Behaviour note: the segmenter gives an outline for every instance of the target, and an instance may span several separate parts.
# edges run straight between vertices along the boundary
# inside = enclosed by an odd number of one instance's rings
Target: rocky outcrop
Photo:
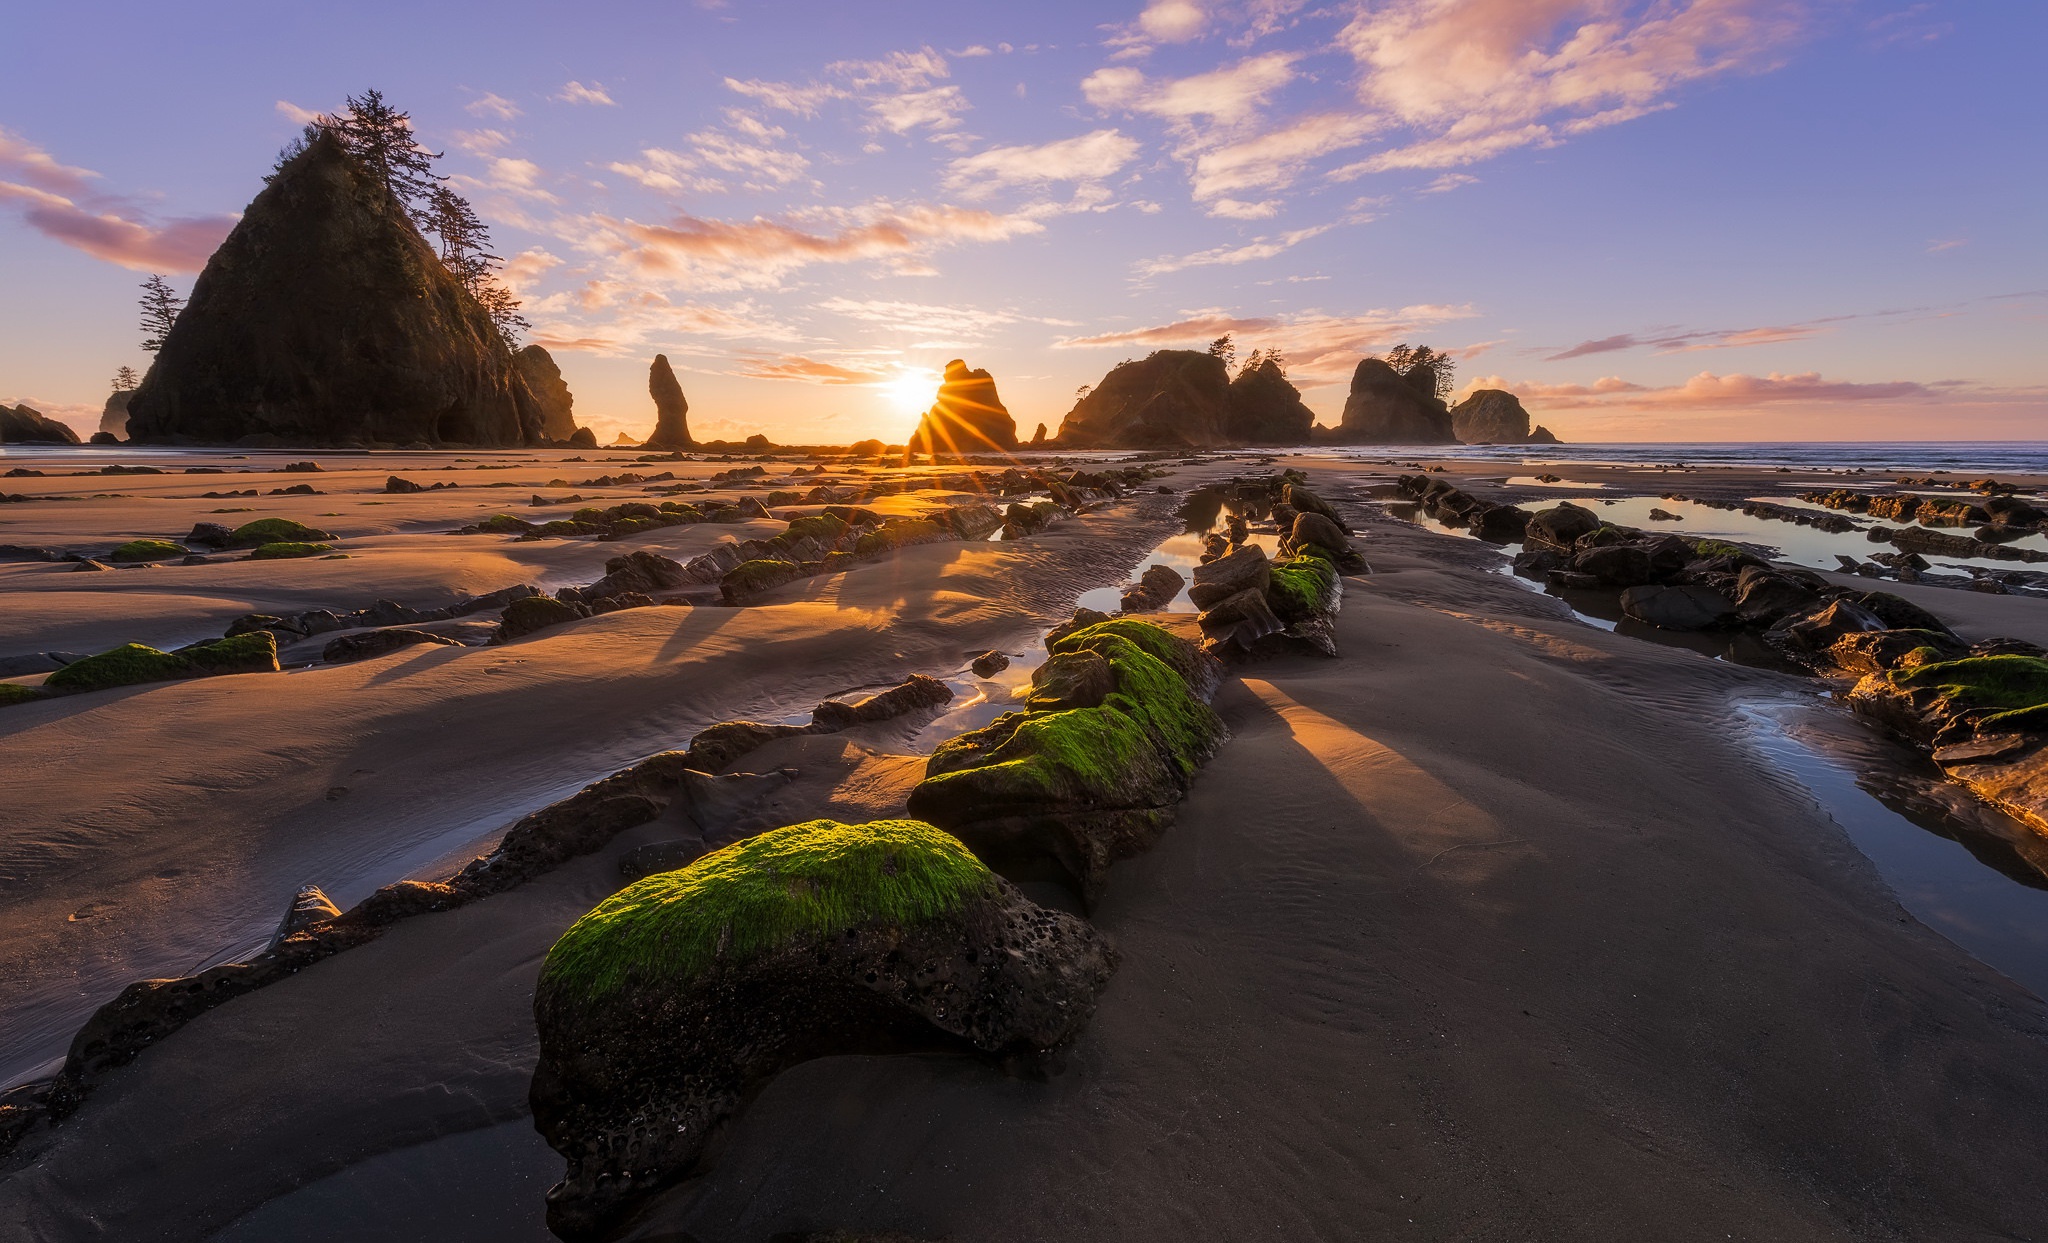
[[[1541,427],[1532,432],[1530,417],[1514,394],[1498,389],[1477,389],[1451,410],[1452,431],[1458,441],[1468,444],[1493,444],[1558,443],[1554,435]]]
[[[687,424],[688,403],[666,355],[657,355],[650,366],[649,391],[657,410],[657,424],[654,433],[642,447],[650,449],[675,450],[693,447]]]
[[[900,819],[855,826],[820,820],[771,830],[626,887],[573,925],[547,954],[534,999],[541,1048],[530,1092],[535,1127],[568,1162],[564,1178],[547,1194],[548,1227],[565,1240],[604,1238],[649,1195],[689,1174],[726,1121],[779,1072],[807,1060],[837,1054],[951,1051],[1030,1066],[1044,1064],[1084,1028],[1116,964],[1115,951],[1084,920],[1037,906],[975,858],[959,841],[926,823]]]
[[[1060,427],[1056,443],[1062,448],[1170,448],[1217,447],[1230,444],[1231,409],[1229,376],[1223,360],[1201,351],[1160,350],[1141,360],[1120,364],[1072,408]]]
[[[98,431],[119,438],[127,437],[128,407],[134,390],[118,390],[109,395],[103,410]]]
[[[963,359],[948,361],[934,404],[926,413],[906,445],[907,453],[918,454],[1009,452],[1018,448],[1015,421],[1001,401],[991,374],[983,369],[968,369]]]
[[[67,425],[49,418],[33,408],[24,404],[13,407],[0,406],[0,443],[42,442],[75,445],[81,443],[77,433]]]
[[[1361,444],[1457,444],[1450,412],[1443,402],[1426,389],[1422,381],[1398,372],[1381,358],[1365,358],[1357,365],[1339,426],[1329,438],[1336,443]]]
[[[1313,412],[1301,401],[1299,391],[1287,378],[1279,362],[1268,358],[1242,370],[1229,386],[1229,417],[1224,433],[1231,444],[1262,446],[1294,446],[1308,443],[1314,420]]]
[[[573,411],[573,396],[552,356],[541,345],[529,344],[513,355],[515,363],[539,409],[541,436],[548,441],[568,442],[577,431]]]
[[[395,443],[517,446],[541,439],[541,413],[488,314],[450,273],[382,182],[361,169],[332,136],[322,134],[280,169],[211,258],[130,405],[130,439],[319,446]]]

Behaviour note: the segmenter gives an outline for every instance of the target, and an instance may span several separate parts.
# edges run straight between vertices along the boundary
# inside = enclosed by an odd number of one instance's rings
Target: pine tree
[[[1226,334],[1211,342],[1207,351],[1210,355],[1222,360],[1226,368],[1232,365],[1236,356],[1235,346],[1231,334]]]
[[[353,157],[379,180],[418,219],[422,207],[428,203],[440,179],[433,171],[433,161],[441,157],[419,145],[414,136],[409,114],[390,107],[374,88],[360,97],[348,96],[347,109],[341,116],[322,119]]]
[[[519,333],[531,327],[529,322],[517,313],[521,303],[509,290],[494,281],[487,280],[475,293],[476,299],[490,316],[508,350],[517,351],[520,347]]]
[[[144,336],[142,347],[153,354],[160,350],[184,306],[184,300],[176,295],[164,277],[153,273],[142,285],[143,295],[139,302],[142,313],[140,326]]]
[[[1412,347],[1402,342],[1381,357],[1398,373],[1405,377],[1423,368],[1428,368],[1433,381],[1433,395],[1440,399],[1447,399],[1455,388],[1454,378],[1457,361],[1450,356],[1426,346]]]
[[[117,369],[113,382],[113,391],[118,392],[132,391],[139,385],[139,376],[133,368],[125,365]]]

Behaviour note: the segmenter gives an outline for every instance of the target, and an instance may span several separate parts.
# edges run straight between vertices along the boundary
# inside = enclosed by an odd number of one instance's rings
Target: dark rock
[[[896,718],[941,707],[951,701],[954,693],[944,683],[928,676],[915,674],[897,686],[852,704],[831,700],[823,701],[813,709],[813,726],[820,731],[834,731]]]
[[[134,390],[117,390],[110,395],[104,405],[98,430],[93,438],[92,443],[116,443],[127,436],[128,406]],[[107,436],[109,440],[101,441],[99,436]]]
[[[396,475],[392,475],[387,478],[383,491],[387,494],[409,494],[423,492],[427,490],[425,486],[413,481],[408,480]]]
[[[1216,447],[1230,444],[1231,411],[1229,375],[1223,360],[1206,353],[1186,350],[1160,350],[1141,360],[1119,364],[1068,412],[1056,438],[1061,448],[1163,448]]]
[[[1816,656],[1829,650],[1839,640],[1850,635],[1887,629],[1884,621],[1852,600],[1840,599],[1816,604],[1804,611],[1785,615],[1766,632],[1766,638],[1781,647],[1796,654]]]
[[[31,407],[24,404],[12,408],[0,404],[0,443],[23,443],[36,442],[75,445],[81,443],[77,433],[66,424],[47,417]]]
[[[577,430],[573,412],[573,397],[557,365],[546,349],[537,344],[529,344],[516,352],[512,358],[539,410],[541,436],[550,442],[571,442]]]
[[[1968,764],[1995,763],[2019,758],[2040,745],[2040,737],[2022,732],[1980,734],[1966,741],[1935,748],[1931,756],[1935,763],[1944,767]]]
[[[657,425],[654,433],[641,447],[649,449],[678,450],[690,448],[693,444],[687,425],[688,404],[681,387],[665,355],[657,355],[650,367],[649,389],[657,411]]]
[[[1034,674],[1027,703],[1030,710],[1053,712],[1070,709],[1098,707],[1116,688],[1115,675],[1108,661],[1097,652],[1083,651],[1051,656]]]
[[[1046,646],[1050,648],[1075,632],[1110,620],[1110,615],[1099,611],[1077,606],[1071,619],[1050,629],[1045,636]]]
[[[605,566],[606,575],[580,591],[581,600],[593,603],[609,596],[630,592],[650,596],[690,584],[694,580],[683,564],[661,554],[646,550],[637,551],[608,559]]]
[[[1186,584],[1185,578],[1171,567],[1161,564],[1154,564],[1143,571],[1137,584],[1126,588],[1121,595],[1121,611],[1125,613],[1150,612],[1163,608],[1175,598]]]
[[[1334,506],[1309,489],[1297,483],[1289,482],[1283,490],[1283,503],[1300,513],[1316,514],[1326,519],[1335,530],[1348,536],[1350,528]]]
[[[1657,577],[1648,550],[1633,544],[1623,544],[1605,547],[1594,547],[1575,555],[1572,564],[1573,570],[1592,575],[1605,585],[1629,587],[1650,583]]]
[[[368,441],[519,446],[539,439],[539,412],[488,314],[449,272],[381,181],[358,166],[334,138],[323,134],[277,171],[212,257],[129,406],[131,440],[158,441],[179,437],[216,443],[266,437],[283,444],[336,445]]]
[[[586,607],[545,596],[538,595],[513,601],[504,611],[497,636],[497,642],[503,642],[567,623],[591,615]]]
[[[590,428],[578,427],[569,438],[569,447],[579,449],[595,449],[597,445],[594,433]]]
[[[1532,442],[1530,417],[1514,394],[1498,389],[1477,389],[1451,410],[1452,430],[1458,441],[1468,444],[1520,444]],[[1556,443],[1553,436],[1545,443]]]
[[[790,561],[764,558],[746,561],[726,573],[720,581],[721,593],[727,604],[742,605],[760,595],[805,577],[806,572],[801,565]]]
[[[1562,567],[1564,563],[1562,555],[1555,551],[1538,549],[1519,553],[1513,558],[1512,567],[1515,574],[1524,578],[1540,579]]]
[[[637,881],[570,929],[547,956],[533,1002],[541,1047],[529,1096],[536,1128],[567,1161],[565,1176],[548,1194],[548,1227],[565,1240],[608,1238],[645,1198],[691,1173],[722,1124],[781,1070],[822,1055],[950,1050],[1043,1067],[1084,1028],[1116,963],[1114,951],[1084,920],[1036,906],[943,833],[917,821],[884,821],[859,827],[818,820],[757,835],[690,867]]]
[[[1855,597],[1857,603],[1879,618],[1888,628],[1925,630],[1952,634],[1949,627],[1932,613],[1916,604],[1892,593],[1874,591]]]
[[[1279,361],[1269,358],[1242,369],[1228,387],[1228,414],[1224,430],[1227,443],[1245,445],[1293,446],[1308,444],[1315,416],[1301,399],[1298,389],[1287,379]]]
[[[707,845],[702,839],[686,838],[644,844],[626,853],[619,861],[619,873],[626,881],[633,881],[643,877],[676,870],[688,866],[707,852]]]
[[[1015,422],[998,395],[992,376],[984,369],[970,370],[962,359],[948,361],[935,400],[905,445],[911,454],[959,454],[1015,451],[1018,446]]]
[[[385,628],[340,636],[330,641],[322,650],[322,659],[327,663],[349,663],[374,658],[405,647],[417,645],[462,646],[457,640],[427,631],[407,628]]]
[[[1808,610],[1817,602],[1817,594],[1806,584],[1767,566],[1744,566],[1738,574],[1735,597],[1739,618],[1746,623],[1769,626],[1787,615]]]
[[[1467,517],[1472,530],[1479,539],[1498,544],[1524,542],[1531,517],[1529,512],[1514,505],[1500,504],[1484,504]]]
[[[979,678],[990,679],[1010,666],[1011,660],[1006,654],[991,649],[974,658],[970,666],[972,672]]]
[[[810,726],[742,722],[718,723],[692,737],[687,754],[687,767],[709,774],[720,773],[746,755],[779,738],[815,732]]]
[[[1189,589],[1190,600],[1199,608],[1206,608],[1245,590],[1252,590],[1263,594],[1270,580],[1271,564],[1264,550],[1255,544],[1240,545],[1225,555],[1197,566],[1193,573],[1193,584]]]
[[[289,904],[272,941],[273,945],[315,924],[339,917],[341,912],[325,892],[317,886],[307,886],[296,893]]]
[[[1248,588],[1216,602],[1200,616],[1200,624],[1205,635],[1218,646],[1249,650],[1258,641],[1285,629],[1285,624],[1272,609],[1264,589]]]
[[[1340,424],[1331,438],[1340,443],[1363,444],[1456,444],[1450,412],[1442,401],[1426,393],[1380,358],[1363,358],[1354,374]]]
[[[1728,624],[1735,620],[1735,606],[1726,596],[1708,587],[1696,585],[1670,586],[1632,586],[1622,593],[1621,603],[1624,614],[1631,618],[1662,629],[1681,630],[1700,630]]]
[[[1362,557],[1356,553],[1342,528],[1321,513],[1305,512],[1295,514],[1282,551],[1296,555],[1309,547],[1320,548],[1329,553],[1340,569],[1347,573],[1363,573],[1368,571]]]
[[[1530,516],[1524,541],[1530,550],[1548,550],[1566,554],[1573,553],[1577,540],[1601,528],[1600,518],[1591,511],[1570,502],[1564,502]]]
[[[1943,632],[1913,629],[1887,629],[1848,634],[1838,639],[1826,649],[1827,662],[1839,671],[1861,674],[1943,660],[1958,659],[1970,653],[1959,640]]]

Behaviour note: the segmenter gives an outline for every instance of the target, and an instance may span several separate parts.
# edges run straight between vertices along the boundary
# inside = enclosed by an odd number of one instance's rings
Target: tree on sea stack
[[[114,392],[123,392],[133,390],[139,384],[140,378],[133,368],[125,365],[118,368],[115,374],[112,387]]]
[[[160,351],[185,304],[177,295],[162,275],[152,274],[142,284],[143,295],[139,304],[141,311],[142,348],[152,353]]]

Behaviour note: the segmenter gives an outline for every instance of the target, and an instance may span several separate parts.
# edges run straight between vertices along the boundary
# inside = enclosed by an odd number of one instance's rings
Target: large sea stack
[[[1532,432],[1530,416],[1513,393],[1497,389],[1477,389],[1451,410],[1453,431],[1458,440],[1467,444],[1499,444],[1558,443],[1556,437],[1546,429],[1537,426]]]
[[[642,447],[650,449],[679,450],[693,447],[687,424],[688,403],[666,355],[657,355],[650,367],[649,389],[657,411],[657,425],[654,433]]]
[[[552,356],[540,345],[531,343],[514,354],[515,365],[540,409],[542,437],[550,441],[565,442],[571,439],[577,430],[573,410],[573,396]]]
[[[129,401],[129,433],[134,440],[269,443],[311,447],[387,443],[519,446],[542,439],[541,413],[488,314],[442,264],[383,181],[361,168],[332,135],[323,133],[278,170],[207,264],[141,387]]]
[[[1448,407],[1434,395],[1435,371],[1417,367],[1421,375],[1404,375],[1380,358],[1365,358],[1355,371],[1340,426],[1329,439],[1342,444],[1457,444]]]
[[[49,418],[29,406],[24,404],[13,407],[0,405],[0,443],[42,442],[74,445],[80,443],[78,435],[67,425]]]
[[[1018,448],[1015,421],[1001,401],[991,374],[986,369],[969,369],[963,360],[948,361],[934,404],[925,414],[907,444],[908,453],[954,453],[1009,452]]]
[[[1228,371],[1222,359],[1201,351],[1160,350],[1141,360],[1121,363],[1072,408],[1063,421],[1057,439],[1060,448],[1108,448],[1213,447],[1229,444],[1230,390]]]
[[[98,431],[119,438],[127,438],[128,408],[134,390],[117,390],[111,393],[104,406]]]
[[[1286,377],[1281,364],[1275,359],[1264,359],[1243,369],[1229,385],[1230,414],[1226,433],[1232,443],[1248,445],[1287,446],[1307,444],[1315,415],[1302,401],[1298,390]]]

